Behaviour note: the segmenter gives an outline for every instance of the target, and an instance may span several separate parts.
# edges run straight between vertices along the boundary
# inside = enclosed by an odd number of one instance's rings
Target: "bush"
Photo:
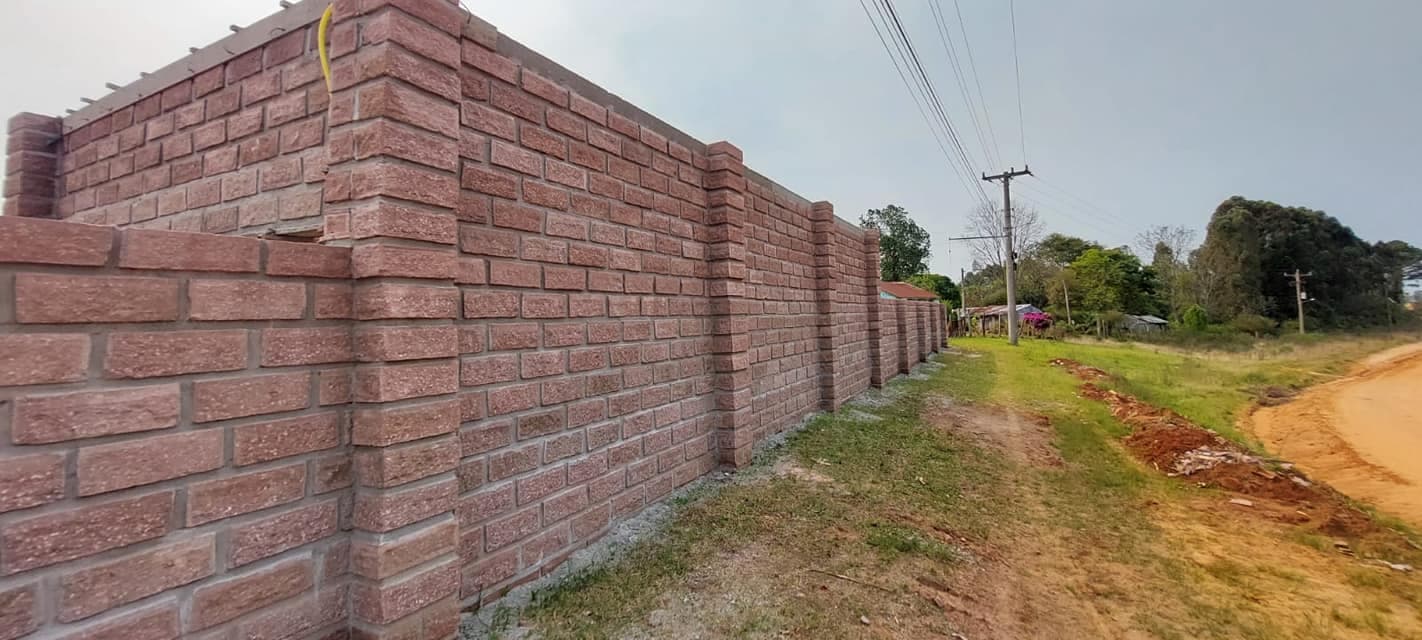
[[[1277,326],[1276,322],[1269,318],[1255,314],[1243,313],[1232,319],[1229,326],[1242,333],[1247,333],[1251,334],[1257,338],[1262,334],[1272,334]]]
[[[1199,305],[1192,305],[1183,311],[1181,315],[1181,324],[1185,329],[1193,331],[1204,331],[1208,325],[1208,317],[1204,308]]]

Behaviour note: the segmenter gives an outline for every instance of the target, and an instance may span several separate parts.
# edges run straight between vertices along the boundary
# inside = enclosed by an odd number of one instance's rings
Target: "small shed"
[[[1006,333],[1008,305],[992,305],[979,307],[969,307],[960,311],[960,318],[975,332],[983,334]],[[1041,309],[1031,304],[1017,304],[1017,315],[1019,319],[1027,313],[1042,313]]]
[[[1127,314],[1122,321],[1122,328],[1133,333],[1164,332],[1168,327],[1168,321],[1153,315],[1146,314],[1142,315],[1135,315]]]

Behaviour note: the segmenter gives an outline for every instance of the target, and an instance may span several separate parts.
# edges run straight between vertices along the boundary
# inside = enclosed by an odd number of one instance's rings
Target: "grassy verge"
[[[963,535],[985,537],[1011,497],[996,491],[1005,470],[998,455],[923,426],[919,412],[929,388],[949,384],[946,371],[927,381],[905,380],[895,384],[890,403],[818,417],[786,441],[785,452],[801,468],[832,479],[822,487],[798,477],[780,475],[770,468],[781,451],[763,457],[756,468],[742,471],[736,483],[686,499],[668,528],[656,539],[636,545],[620,561],[588,571],[538,595],[523,616],[547,638],[599,638],[644,619],[663,602],[656,597],[678,587],[692,571],[754,545],[780,563],[837,573],[874,574],[875,569],[908,558],[946,565],[954,563],[959,551],[952,545],[913,526],[916,521],[952,522]],[[763,602],[764,611],[733,617],[714,632],[731,638],[751,634],[774,621],[776,627],[846,638],[843,615],[828,613],[846,606],[870,607],[809,593],[793,602]]]

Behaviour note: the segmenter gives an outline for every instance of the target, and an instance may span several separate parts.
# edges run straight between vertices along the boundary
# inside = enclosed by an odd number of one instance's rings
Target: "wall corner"
[[[27,217],[57,218],[56,201],[56,184],[62,135],[62,122],[60,118],[31,113],[20,113],[10,118],[7,124],[8,135],[4,187],[4,215]]]

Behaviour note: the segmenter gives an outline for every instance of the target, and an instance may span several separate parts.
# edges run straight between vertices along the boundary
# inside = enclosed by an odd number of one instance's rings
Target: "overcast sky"
[[[1024,123],[1019,126],[1007,1],[959,0],[988,111],[1002,165],[1029,164],[1039,177],[1014,182],[1014,196],[1038,207],[1047,228],[1113,245],[1126,244],[1151,224],[1185,225],[1201,230],[1219,201],[1234,194],[1321,209],[1341,219],[1366,240],[1402,239],[1422,247],[1422,41],[1422,3],[1414,0],[1191,0],[1019,0],[1016,7]],[[949,168],[856,0],[723,0],[714,2],[629,0],[466,0],[467,5],[506,34],[704,141],[729,140],[744,149],[747,164],[811,200],[832,200],[840,216],[854,221],[867,207],[902,205],[933,235],[932,269],[955,276],[970,260],[965,246],[949,247],[948,236],[961,235],[973,200]],[[0,11],[0,43],[5,59],[0,115],[26,110],[57,115],[105,92],[104,82],[125,83],[227,34],[227,24],[246,25],[276,10],[276,0],[148,1],[8,0]],[[978,172],[1002,170],[987,164],[925,0],[897,0],[898,11]],[[940,0],[961,49],[952,0]]]

